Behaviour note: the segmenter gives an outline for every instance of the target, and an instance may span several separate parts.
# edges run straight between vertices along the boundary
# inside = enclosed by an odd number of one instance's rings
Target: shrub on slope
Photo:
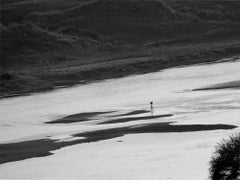
[[[239,134],[234,136],[230,137],[230,139],[224,141],[217,146],[216,151],[210,163],[211,167],[210,168],[210,176],[212,180],[239,180],[240,178],[240,132]]]

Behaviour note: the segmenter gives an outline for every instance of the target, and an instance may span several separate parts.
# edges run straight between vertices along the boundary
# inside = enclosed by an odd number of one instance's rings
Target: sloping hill
[[[70,85],[83,82],[108,78],[121,77],[129,74],[150,72],[177,65],[190,64],[216,60],[220,58],[239,54],[240,30],[240,1],[232,0],[36,0],[1,0],[0,45],[0,69],[2,74],[14,78],[4,78],[0,82],[0,94],[29,92],[52,88],[56,86]]]
[[[1,4],[0,8],[1,22],[5,25],[7,25],[13,22],[22,22],[25,16],[33,12],[42,12],[57,11],[61,11],[78,6],[92,0],[1,0],[0,4]]]
[[[59,52],[64,51],[72,50],[74,49],[79,51],[84,49],[96,47],[99,43],[88,38],[60,34],[55,32],[51,32],[43,29],[32,23],[28,23],[26,24],[13,24],[7,27],[2,27],[1,34],[1,65],[5,66],[35,64],[46,61],[52,58],[51,56],[45,57],[43,56],[47,53],[50,54],[57,51]]]
[[[170,7],[159,1],[153,0],[148,1],[138,0],[99,0],[91,3],[85,4],[81,6],[76,8],[72,8],[66,11],[67,16],[74,16],[74,17],[78,16],[99,18],[112,19],[118,19],[130,21],[132,20],[139,21],[154,21],[174,19],[176,16],[175,12]]]
[[[239,10],[240,6],[239,2],[226,1],[222,0],[210,1],[201,1],[179,0],[172,1],[144,0],[82,0],[78,1],[74,0],[53,0],[49,1],[45,0],[36,1],[30,0],[26,1],[22,0],[12,0],[8,2],[4,1],[1,11],[3,25],[1,25],[1,40],[2,44],[1,49],[2,65],[21,64],[25,63],[29,64],[40,61],[43,62],[52,59],[53,52],[60,53],[70,50],[78,53],[90,49],[97,47],[105,48],[106,43],[108,48],[112,45],[119,46],[135,46],[147,44],[153,44],[158,46],[162,46],[166,44],[198,42],[203,41],[215,41],[229,39],[234,39],[240,37],[240,14]],[[45,58],[43,54],[47,54]],[[35,60],[40,58],[42,60]]]

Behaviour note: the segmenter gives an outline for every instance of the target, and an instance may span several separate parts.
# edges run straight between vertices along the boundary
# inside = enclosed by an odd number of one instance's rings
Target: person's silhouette
[[[153,105],[153,102],[150,102],[150,109],[152,115],[154,111]]]

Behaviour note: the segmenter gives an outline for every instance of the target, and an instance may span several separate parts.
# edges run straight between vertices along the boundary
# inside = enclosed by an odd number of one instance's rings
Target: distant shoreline
[[[197,44],[189,45],[176,45],[173,47],[166,47],[143,49],[143,53],[139,55],[126,57],[121,58],[121,57],[111,60],[102,61],[98,62],[99,61],[84,65],[57,68],[54,66],[48,66],[48,72],[42,67],[38,70],[42,74],[27,74],[27,76],[33,77],[31,81],[19,79],[7,81],[5,82],[10,84],[14,83],[18,85],[11,89],[0,89],[0,99],[30,95],[34,93],[46,92],[61,88],[65,88],[83,84],[91,83],[102,80],[118,78],[134,75],[155,72],[165,69],[176,67],[187,66],[196,64],[215,63],[222,59],[227,58],[232,60],[237,59],[240,51],[240,45],[238,42],[226,44],[222,43],[216,43],[212,46],[206,47],[207,43],[201,45]],[[151,54],[147,56],[147,51],[151,50]],[[15,69],[15,73],[18,74],[18,73]],[[135,51],[131,54],[137,53]],[[38,76],[42,78],[37,79]],[[164,50],[161,48],[167,48]]]

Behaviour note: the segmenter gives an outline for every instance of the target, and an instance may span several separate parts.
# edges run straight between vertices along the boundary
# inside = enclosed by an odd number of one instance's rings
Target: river
[[[84,85],[78,85],[68,88],[63,88],[52,91],[24,96],[4,99],[0,99],[0,143],[11,143],[46,138],[63,140],[75,133],[118,127],[136,125],[152,122],[173,122],[177,125],[202,124],[226,124],[240,126],[240,93],[239,88],[231,88],[202,91],[193,91],[191,90],[218,84],[240,80],[240,60],[235,60],[209,64],[203,64],[166,69],[158,72],[101,81]],[[214,150],[214,146],[223,138],[240,130],[239,128],[228,130],[214,130],[208,131],[159,133],[131,134],[107,140],[65,147],[59,150],[53,151],[53,155],[39,158],[35,158],[12,162],[0,165],[0,178],[16,178],[20,179],[29,178],[45,179],[60,178],[93,179],[171,179],[198,180],[207,179],[210,158]],[[78,113],[112,111],[116,114],[126,113],[137,110],[149,110],[149,101],[152,101],[155,110],[153,115],[170,114],[174,116],[164,118],[136,121],[131,121],[123,123],[107,124],[99,125],[95,122],[104,122],[104,117],[99,117],[99,121],[92,121],[64,124],[45,124],[47,122]],[[142,117],[143,115],[134,115],[133,117]]]

